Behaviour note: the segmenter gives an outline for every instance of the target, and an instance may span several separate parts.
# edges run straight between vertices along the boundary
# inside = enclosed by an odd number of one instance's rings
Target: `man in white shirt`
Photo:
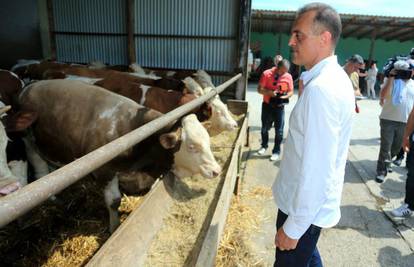
[[[305,65],[307,72],[303,77],[304,89],[291,115],[288,136],[286,142],[278,176],[273,186],[273,194],[279,210],[276,226],[277,232],[275,237],[276,253],[276,260],[274,266],[297,267],[322,266],[322,262],[316,246],[321,228],[331,227],[338,223],[340,216],[340,203],[346,162],[351,134],[351,129],[354,110],[354,95],[352,85],[347,75],[337,61],[334,51],[342,28],[340,18],[336,11],[326,4],[316,3],[311,3],[300,9],[293,25],[291,38],[288,43],[291,47],[294,64]]]

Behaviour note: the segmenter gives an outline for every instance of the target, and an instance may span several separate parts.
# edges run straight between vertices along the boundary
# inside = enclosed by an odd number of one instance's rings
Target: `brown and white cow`
[[[157,87],[143,84],[125,79],[118,75],[114,75],[96,82],[95,84],[113,92],[127,97],[144,106],[166,113],[204,94],[204,91],[195,80],[190,77],[185,78],[183,81],[186,86],[184,92],[179,92],[171,90],[167,90]],[[237,123],[232,117],[225,104],[221,102],[219,98],[215,96],[215,98],[199,108],[193,111],[201,121],[208,119],[209,122],[208,127],[209,133],[215,135],[225,131],[230,131],[237,128]]]
[[[20,97],[20,102],[23,109],[33,110],[39,115],[32,129],[39,150],[43,156],[52,162],[64,164],[74,160],[162,115],[161,113],[140,105],[125,97],[113,93],[99,87],[76,81],[60,80],[48,80],[34,83],[26,87]],[[221,170],[210,149],[210,143],[208,133],[194,115],[187,115],[170,131],[170,126],[123,153],[115,159],[93,172],[99,183],[104,189],[105,202],[110,216],[110,230],[113,231],[119,223],[117,212],[121,195],[118,186],[118,179],[122,179],[121,174],[127,172],[142,171],[147,173],[153,178],[170,168],[177,177],[181,177],[198,173],[207,178],[212,178],[218,175]]]

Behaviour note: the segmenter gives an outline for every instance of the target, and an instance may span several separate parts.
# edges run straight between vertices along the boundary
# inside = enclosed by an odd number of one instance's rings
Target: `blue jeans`
[[[280,154],[280,146],[283,139],[284,117],[284,106],[277,107],[273,107],[268,104],[263,102],[262,105],[261,121],[262,121],[261,135],[262,141],[261,147],[266,148],[268,147],[269,134],[268,133],[274,124],[275,132],[275,138],[274,147],[272,153]]]
[[[301,238],[299,240],[296,249],[287,251],[282,251],[276,248],[276,259],[273,267],[323,267],[322,261],[320,255],[316,246],[321,230],[319,226],[311,225]],[[282,227],[288,216],[279,209],[277,217],[277,222],[276,224],[277,230]]]

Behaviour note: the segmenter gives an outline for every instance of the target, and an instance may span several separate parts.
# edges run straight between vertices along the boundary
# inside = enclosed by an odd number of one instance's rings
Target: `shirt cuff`
[[[292,216],[288,216],[288,217],[283,225],[283,229],[285,233],[289,238],[294,239],[300,239],[300,238],[307,230],[310,226],[311,225],[310,223],[302,222],[295,221],[294,217]]]

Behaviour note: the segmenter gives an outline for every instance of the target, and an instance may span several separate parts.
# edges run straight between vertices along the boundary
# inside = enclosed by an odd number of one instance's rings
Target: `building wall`
[[[414,47],[414,41],[408,41],[404,42],[392,41],[387,42],[383,40],[376,40],[374,51],[374,59],[378,61],[379,68],[381,68],[389,57],[396,55],[409,53],[410,49]],[[344,64],[347,58],[354,54],[359,54],[367,60],[369,56],[370,40],[365,38],[359,40],[355,38],[347,38],[345,39],[341,38],[338,44],[336,51],[340,64]],[[253,32],[251,33],[250,44],[254,43],[258,41],[261,43],[262,51],[262,58],[268,56],[272,57],[277,53],[278,39],[278,34],[276,34],[265,32],[263,33]],[[286,58],[290,58],[289,52],[288,41],[289,36],[285,34],[282,34],[282,48],[281,46],[282,55]]]
[[[37,59],[42,57],[42,52],[39,27],[39,18],[37,10],[37,0],[15,0],[13,1],[2,1],[0,8],[0,48],[0,68],[8,69],[15,64],[18,59]]]

